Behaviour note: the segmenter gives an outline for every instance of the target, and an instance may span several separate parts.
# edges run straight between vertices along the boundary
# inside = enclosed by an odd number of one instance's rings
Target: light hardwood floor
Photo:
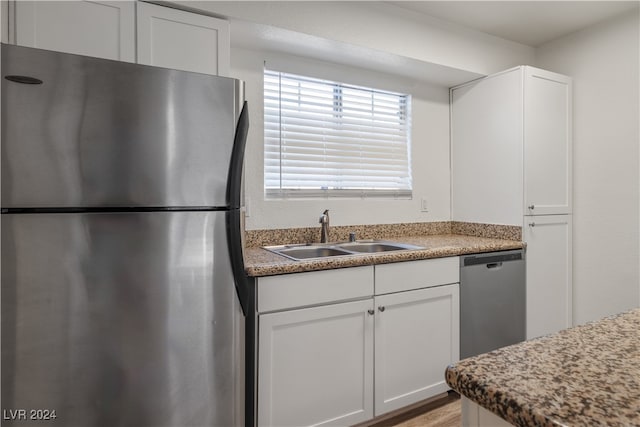
[[[419,404],[405,411],[400,410],[395,414],[390,414],[379,419],[357,425],[356,427],[461,427],[461,405],[460,396],[456,393],[451,391],[441,397],[427,402],[423,404]]]
[[[461,427],[461,407],[460,398],[455,401],[417,416],[408,420],[395,425],[395,427]]]

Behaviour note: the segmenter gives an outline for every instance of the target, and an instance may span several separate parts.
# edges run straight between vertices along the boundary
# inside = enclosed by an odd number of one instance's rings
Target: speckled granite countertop
[[[516,426],[640,426],[640,308],[595,322],[562,331],[555,334],[511,346],[461,361],[447,368],[446,373],[447,383],[458,392]]]
[[[407,250],[373,254],[364,254],[330,257],[319,259],[300,261],[295,261],[265,250],[261,248],[247,248],[244,253],[246,270],[249,275],[255,277],[289,273],[322,270],[358,266],[434,258],[474,253],[478,253],[523,248],[523,243],[519,241],[451,234],[388,238],[383,239],[385,240],[412,244],[426,248],[419,250]]]

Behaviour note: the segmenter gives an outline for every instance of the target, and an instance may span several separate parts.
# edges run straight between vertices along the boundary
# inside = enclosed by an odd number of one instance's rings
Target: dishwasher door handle
[[[486,268],[491,269],[499,269],[504,264],[501,262],[493,262],[495,263],[490,263],[486,264]]]
[[[519,261],[524,259],[524,253],[522,249],[517,250],[506,252],[498,252],[486,254],[460,256],[460,264],[461,268],[477,265],[487,265],[487,268],[495,268],[499,265],[503,265],[503,262]],[[494,267],[489,267],[490,265]]]

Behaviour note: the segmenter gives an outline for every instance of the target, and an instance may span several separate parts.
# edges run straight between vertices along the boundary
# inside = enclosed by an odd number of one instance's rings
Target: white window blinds
[[[305,197],[340,196],[355,197],[382,196],[402,198],[411,197],[410,141],[410,96],[285,73],[264,70],[264,108],[265,192],[268,197]]]

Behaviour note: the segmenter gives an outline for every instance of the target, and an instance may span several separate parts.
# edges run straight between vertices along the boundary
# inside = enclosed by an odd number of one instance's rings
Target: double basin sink
[[[378,253],[403,250],[412,250],[425,249],[422,247],[409,244],[383,241],[377,240],[361,240],[361,241],[338,243],[314,244],[283,245],[279,246],[266,246],[264,249],[297,261],[311,259],[339,256]]]

